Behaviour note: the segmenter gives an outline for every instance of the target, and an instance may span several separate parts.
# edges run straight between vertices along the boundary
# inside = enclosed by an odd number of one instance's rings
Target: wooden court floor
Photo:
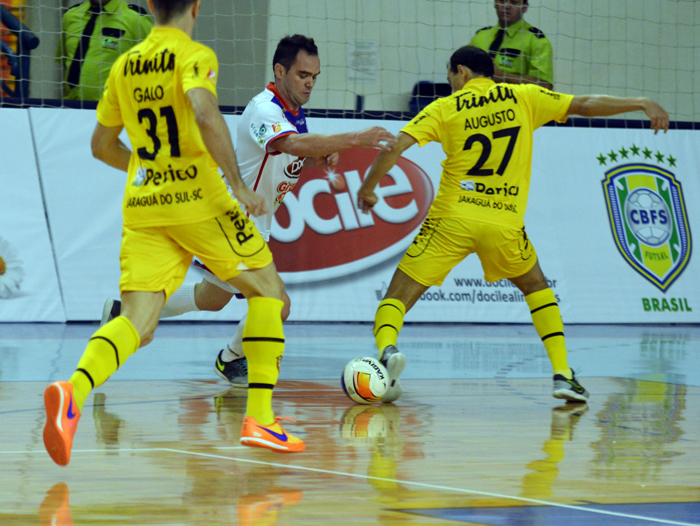
[[[42,448],[42,392],[47,383],[70,375],[94,326],[0,325],[0,525],[298,525],[325,524],[544,526],[700,525],[700,327],[568,327],[567,336],[571,364],[592,396],[588,405],[566,404],[552,398],[549,364],[534,330],[527,326],[407,325],[399,342],[409,361],[403,376],[404,396],[394,404],[359,406],[344,397],[338,380],[343,364],[353,357],[372,354],[371,328],[366,325],[292,325],[285,330],[288,342],[273,405],[277,415],[296,418],[286,429],[306,440],[307,452],[289,455],[239,446],[238,439],[246,402],[245,390],[231,389],[212,374],[216,352],[228,338],[232,327],[221,324],[170,324],[159,328],[153,345],[141,350],[87,400],[74,442],[70,466],[56,467]]]

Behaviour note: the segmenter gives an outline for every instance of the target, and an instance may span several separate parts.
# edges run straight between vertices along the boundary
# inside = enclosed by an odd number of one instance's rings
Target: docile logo
[[[427,213],[434,197],[433,186],[427,174],[416,164],[402,157],[375,189],[378,201],[370,214],[363,214],[357,207],[357,193],[379,150],[356,149],[341,152],[338,165],[326,169],[304,168],[299,181],[285,197],[273,220],[270,244],[277,268],[287,283],[312,282],[344,276],[373,266],[406,250]]]

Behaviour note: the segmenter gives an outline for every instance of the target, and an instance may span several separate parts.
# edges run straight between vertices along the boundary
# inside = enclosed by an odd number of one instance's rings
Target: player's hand
[[[378,147],[385,151],[390,151],[392,147],[396,144],[396,137],[392,134],[383,128],[375,126],[368,128],[356,133],[356,140],[359,148],[374,148]]]
[[[655,136],[659,130],[663,130],[665,134],[668,131],[670,122],[668,113],[657,103],[651,100],[647,100],[645,104],[644,111],[651,121],[650,126],[654,131]]]
[[[339,161],[339,153],[334,153],[326,156],[313,158],[313,163],[315,167],[321,169],[337,165]]]
[[[361,187],[358,193],[358,209],[362,210],[363,214],[369,214],[373,207],[377,203],[378,199],[374,191]]]
[[[234,192],[236,199],[244,206],[246,211],[251,215],[257,217],[265,214],[268,212],[268,208],[263,197],[246,186],[243,186]]]

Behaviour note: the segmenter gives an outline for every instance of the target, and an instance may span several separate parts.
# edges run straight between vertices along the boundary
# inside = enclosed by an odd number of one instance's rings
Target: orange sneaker
[[[281,420],[294,421],[293,419],[280,417],[276,417],[274,424],[266,426],[261,425],[252,417],[246,416],[243,422],[240,443],[247,446],[267,448],[279,452],[301,452],[305,450],[305,445],[303,441],[293,436],[285,431],[279,422]]]
[[[244,495],[239,498],[237,509],[238,526],[255,526],[274,525],[278,523],[279,516],[284,506],[290,504],[295,504],[301,501],[303,496],[303,491],[299,490],[280,490],[261,495]]]
[[[81,413],[76,404],[73,394],[73,386],[68,382],[63,381],[50,384],[45,390],[44,399],[47,418],[43,434],[45,448],[56,464],[63,466],[67,465],[70,460],[73,439]]]
[[[41,526],[72,526],[74,523],[72,519],[69,501],[69,491],[68,487],[65,483],[61,482],[56,484],[47,491],[46,495],[39,508],[38,512]]]

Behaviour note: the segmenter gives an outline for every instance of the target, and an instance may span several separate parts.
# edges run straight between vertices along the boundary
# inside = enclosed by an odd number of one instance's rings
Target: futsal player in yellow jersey
[[[281,318],[283,287],[264,239],[228,192],[216,168],[220,166],[239,202],[254,216],[268,212],[263,198],[246,186],[240,176],[230,134],[217,106],[216,87],[218,64],[214,51],[191,40],[201,0],[148,0],[156,22],[147,39],[118,58],[112,68],[97,113],[98,123],[92,136],[92,155],[128,174],[123,204],[123,234],[120,258],[122,313],[95,332],[69,381],[50,384],[44,393],[47,421],[44,430],[45,447],[57,465],[69,464],[72,441],[85,400],[92,389],[104,383],[138,348],[152,341],[160,312],[168,297],[181,285],[194,254],[218,277],[239,289],[248,300],[248,317],[242,341],[249,368],[249,390],[247,408],[241,435],[241,444],[295,453],[306,449],[303,441],[285,432],[271,408],[272,391],[278,378],[280,359],[285,345]],[[130,151],[118,138],[125,127],[134,151]]]
[[[401,260],[375,316],[375,336],[380,359],[388,369],[391,382],[382,402],[392,402],[400,397],[402,389],[398,378],[406,365],[406,357],[395,347],[405,314],[429,287],[441,285],[451,269],[471,253],[477,253],[489,283],[508,278],[525,296],[536,329],[543,342],[553,366],[554,397],[574,402],[586,402],[590,394],[578,382],[568,364],[562,321],[554,293],[548,287],[533,246],[526,235],[523,222],[529,188],[534,130],[552,120],[564,122],[568,115],[607,116],[641,109],[649,116],[653,130],[668,130],[669,116],[661,106],[647,98],[623,98],[598,95],[576,96],[553,92],[535,85],[497,84],[493,82],[494,65],[486,51],[466,45],[454,52],[449,61],[447,76],[453,92],[450,96],[436,100],[419,113],[398,135],[396,145],[388,152],[380,152],[358,192],[358,205],[366,214],[377,201],[374,188],[407,148],[418,142],[420,147],[432,141],[441,143],[445,153],[439,191],[419,233]]]

